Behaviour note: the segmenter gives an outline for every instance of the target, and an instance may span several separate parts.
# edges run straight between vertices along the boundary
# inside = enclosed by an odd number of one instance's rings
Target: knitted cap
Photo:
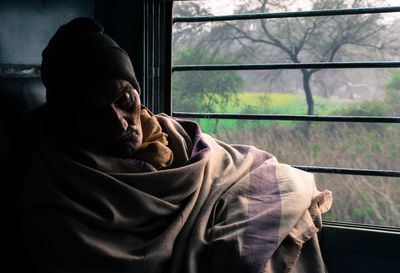
[[[135,75],[131,61],[127,53],[111,38],[103,33],[103,27],[90,18],[84,17],[75,19],[60,27],[50,40],[47,46],[42,53],[41,76],[44,84],[47,90],[46,98],[49,103],[64,102],[73,101],[95,84],[107,79],[122,79],[127,80],[140,94],[140,88]]]

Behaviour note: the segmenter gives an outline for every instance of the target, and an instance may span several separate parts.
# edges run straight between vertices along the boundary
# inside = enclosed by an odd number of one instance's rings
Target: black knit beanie
[[[90,18],[83,17],[75,19],[60,27],[50,40],[47,46],[42,53],[41,76],[47,91],[46,95],[48,104],[64,104],[76,100],[95,84],[107,79],[124,79],[131,83],[134,88],[140,93],[140,88],[135,75],[131,61],[127,53],[114,41],[110,37],[103,33],[103,27]]]

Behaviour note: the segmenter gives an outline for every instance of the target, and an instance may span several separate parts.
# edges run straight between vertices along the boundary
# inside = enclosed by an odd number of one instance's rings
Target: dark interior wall
[[[322,228],[320,244],[323,256],[329,273],[376,273],[380,272],[389,273],[396,273],[400,272],[400,252],[397,250],[400,243],[400,232],[396,229],[391,230],[377,229],[370,229],[359,227],[343,227],[330,225],[326,225]]]
[[[50,38],[58,28],[61,25],[76,17],[85,16],[95,18],[105,27],[105,32],[109,35],[123,48],[127,51],[132,60],[139,81],[142,86],[143,79],[143,57],[141,53],[143,51],[144,1],[118,0],[6,0],[0,1],[0,64],[20,64],[39,65],[41,62],[41,52],[47,44]]]
[[[61,25],[76,17],[82,16],[95,17],[95,0],[70,0],[66,1],[60,0],[1,0],[0,5],[0,63],[5,64],[40,64],[41,60],[41,53],[43,49],[47,44],[49,39],[57,29]]]
[[[40,65],[41,61],[41,53],[51,37],[59,26],[74,18],[81,16],[86,16],[95,18],[104,26],[106,34],[110,35],[122,48],[126,50],[132,60],[138,80],[143,92],[143,102],[156,112],[165,111],[163,105],[165,104],[164,95],[155,94],[159,92],[165,93],[165,86],[168,79],[161,79],[158,75],[164,75],[163,68],[168,66],[162,57],[165,43],[160,37],[164,37],[162,33],[164,24],[162,20],[165,0],[146,0],[140,1],[122,0],[3,0],[0,3],[0,64],[17,64]],[[154,71],[158,71],[155,75]]]
[[[8,77],[4,74],[0,74],[0,151],[0,162],[2,189],[0,199],[0,210],[3,220],[0,229],[2,246],[0,250],[0,272],[12,273],[17,272],[31,272],[21,268],[20,255],[17,245],[17,200],[18,184],[24,173],[26,165],[29,160],[29,134],[28,111],[44,102],[44,89],[40,79],[26,75]],[[59,26],[76,17],[83,16],[95,17],[96,13],[95,0],[0,0],[0,64],[20,64],[39,65],[41,61],[41,52]]]
[[[143,58],[142,54],[143,50],[144,4],[145,1],[117,0],[107,0],[103,1],[97,1],[97,20],[103,24],[106,33],[116,41],[129,55],[131,59],[140,85],[143,86]]]

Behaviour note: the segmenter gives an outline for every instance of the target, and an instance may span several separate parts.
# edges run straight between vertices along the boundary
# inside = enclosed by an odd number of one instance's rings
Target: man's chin
[[[113,156],[127,158],[133,158],[138,151],[139,151],[141,144],[142,143],[134,142],[136,143],[130,142],[123,142],[113,145],[113,147],[110,147],[110,152]]]

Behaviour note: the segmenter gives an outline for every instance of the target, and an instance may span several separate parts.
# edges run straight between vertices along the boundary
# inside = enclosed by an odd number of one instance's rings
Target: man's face
[[[76,114],[76,125],[81,136],[85,143],[89,144],[94,144],[112,155],[120,157],[131,157],[137,152],[142,144],[142,130],[140,117],[141,104],[139,94],[127,80],[112,80],[106,80],[95,86],[81,100],[77,109],[73,109]]]

